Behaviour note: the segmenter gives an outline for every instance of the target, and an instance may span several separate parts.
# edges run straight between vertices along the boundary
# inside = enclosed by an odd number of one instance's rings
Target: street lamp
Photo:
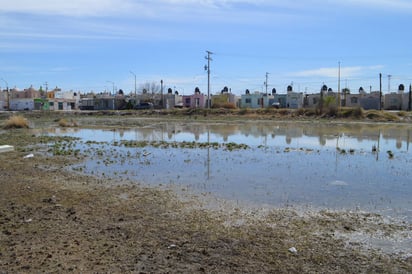
[[[137,101],[137,97],[136,93],[137,94],[136,79],[136,74],[131,71],[130,72],[133,76],[134,74],[134,90],[135,100],[135,104]]]
[[[0,79],[6,83],[7,100],[7,107],[9,111],[10,109],[10,97],[8,85],[8,82],[2,78]]]

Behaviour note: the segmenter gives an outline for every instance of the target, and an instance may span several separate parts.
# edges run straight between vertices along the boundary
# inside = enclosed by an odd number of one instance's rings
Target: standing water
[[[75,167],[87,173],[107,177],[119,177],[133,180],[150,185],[165,185],[170,184],[184,186],[195,192],[211,193],[225,199],[229,199],[261,205],[282,206],[308,206],[332,209],[346,209],[371,211],[412,221],[412,155],[410,148],[412,127],[403,125],[292,123],[266,123],[258,122],[230,123],[159,123],[123,130],[85,129],[76,129],[53,134],[78,137],[82,140],[76,146],[91,156],[85,162]]]

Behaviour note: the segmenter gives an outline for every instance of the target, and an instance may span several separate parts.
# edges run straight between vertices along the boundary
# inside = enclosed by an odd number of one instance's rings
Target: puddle
[[[88,129],[69,129],[65,131],[42,133],[46,134],[79,137],[82,141],[76,145],[76,149],[80,149],[90,157],[86,162],[74,168],[86,173],[107,177],[117,177],[134,180],[149,185],[172,185],[183,186],[196,193],[211,193],[221,198],[263,205],[284,206],[294,205],[336,209],[345,209],[371,211],[398,218],[408,222],[412,222],[412,155],[410,148],[412,127],[403,125],[287,123],[195,123],[159,123],[134,128],[118,130]],[[137,142],[147,141],[144,146],[125,146],[124,142]],[[229,144],[245,144],[248,148],[233,146]],[[183,141],[189,144],[182,146]]]

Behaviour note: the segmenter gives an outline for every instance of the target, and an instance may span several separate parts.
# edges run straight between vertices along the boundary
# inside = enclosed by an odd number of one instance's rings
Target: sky
[[[122,89],[125,93],[134,92],[135,78],[138,94],[146,83],[164,83],[164,89],[171,88],[185,95],[193,94],[197,86],[203,94],[208,92],[208,76],[205,70],[207,50],[212,52],[210,66],[210,90],[212,94],[219,92],[226,86],[235,94],[244,94],[245,90],[265,92],[266,74],[268,91],[275,88],[279,94],[285,93],[289,84],[296,92],[317,93],[324,84],[336,91],[340,87],[349,89],[356,94],[361,86],[367,91],[380,89],[379,74],[382,73],[382,92],[396,92],[400,83],[408,88],[412,81],[412,0],[293,0],[125,0],[0,0],[0,87],[24,89],[30,87],[52,89],[57,86],[65,91],[98,92]]]

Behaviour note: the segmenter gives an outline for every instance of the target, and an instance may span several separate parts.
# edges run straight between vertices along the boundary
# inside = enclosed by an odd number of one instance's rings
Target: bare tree
[[[161,89],[161,87],[158,83],[154,82],[147,82],[143,84],[141,84],[139,89],[145,94],[147,93],[149,94],[153,94],[160,93]]]

